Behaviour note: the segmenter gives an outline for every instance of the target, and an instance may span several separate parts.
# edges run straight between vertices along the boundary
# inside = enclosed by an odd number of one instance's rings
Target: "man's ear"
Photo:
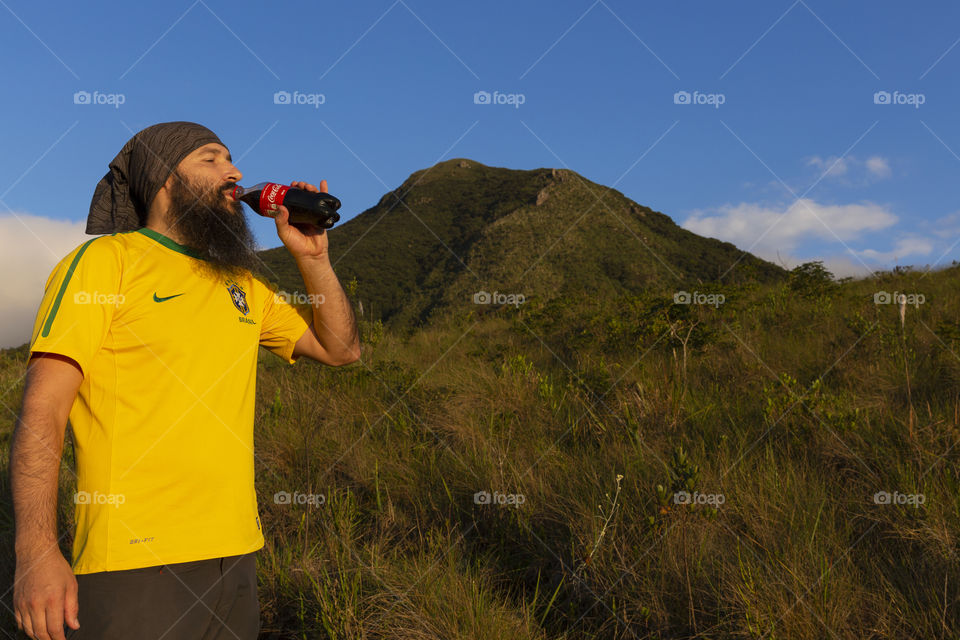
[[[176,172],[172,171],[168,176],[164,183],[158,191],[158,194],[162,192],[168,197],[170,192],[172,188],[173,183],[176,178]]]
[[[170,197],[170,193],[175,176],[172,172],[167,179],[154,196],[149,206],[147,217],[148,223],[151,218],[162,217],[163,213],[169,209]]]

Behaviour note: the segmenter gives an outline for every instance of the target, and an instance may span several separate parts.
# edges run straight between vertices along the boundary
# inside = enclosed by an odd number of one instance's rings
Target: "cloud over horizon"
[[[911,257],[927,257],[935,250],[935,240],[914,234],[893,235],[894,246],[886,250],[871,248],[859,249],[855,246],[867,240],[871,234],[891,230],[900,220],[887,206],[869,202],[839,205],[822,204],[806,197],[782,207],[743,202],[735,205],[727,204],[711,210],[695,210],[680,226],[697,234],[730,242],[742,249],[765,259],[790,267],[814,259],[821,259],[838,276],[864,276],[870,273],[864,262],[872,269],[889,268],[891,262],[898,262]],[[805,259],[796,256],[809,240],[836,245],[836,253]]]
[[[0,214],[0,271],[8,276],[0,280],[0,300],[3,304],[4,321],[0,325],[0,347],[6,348],[19,346],[29,341],[37,311],[44,292],[46,280],[58,262],[75,248],[91,237],[84,233],[85,220],[75,221],[58,220],[21,212]]]

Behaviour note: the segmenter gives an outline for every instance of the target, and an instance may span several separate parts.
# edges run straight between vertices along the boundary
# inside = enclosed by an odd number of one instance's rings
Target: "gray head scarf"
[[[136,230],[146,225],[149,207],[154,197],[183,158],[199,147],[211,143],[224,144],[212,131],[202,125],[190,122],[179,121],[157,124],[144,129],[132,137],[109,164],[109,171],[97,185],[91,202],[85,233],[95,235]]]

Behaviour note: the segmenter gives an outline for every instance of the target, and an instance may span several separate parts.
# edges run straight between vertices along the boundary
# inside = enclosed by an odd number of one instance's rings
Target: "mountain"
[[[524,299],[546,301],[558,296],[637,294],[652,290],[667,292],[706,282],[772,281],[785,277],[785,270],[726,243],[696,235],[678,226],[666,215],[633,202],[617,190],[591,182],[569,169],[519,170],[490,167],[469,159],[452,159],[413,173],[400,187],[384,195],[377,204],[329,231],[331,260],[342,284],[357,278],[356,295],[367,313],[397,325],[412,326],[428,320],[430,315],[452,305],[471,304],[476,292],[522,295]],[[260,252],[268,268],[266,276],[287,291],[305,291],[297,267],[284,246]]]

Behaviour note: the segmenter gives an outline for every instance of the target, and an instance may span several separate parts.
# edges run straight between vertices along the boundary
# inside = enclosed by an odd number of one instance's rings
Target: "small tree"
[[[824,267],[822,261],[814,261],[800,264],[789,272],[788,288],[807,298],[819,298],[828,297],[835,293],[839,285],[831,272]]]

